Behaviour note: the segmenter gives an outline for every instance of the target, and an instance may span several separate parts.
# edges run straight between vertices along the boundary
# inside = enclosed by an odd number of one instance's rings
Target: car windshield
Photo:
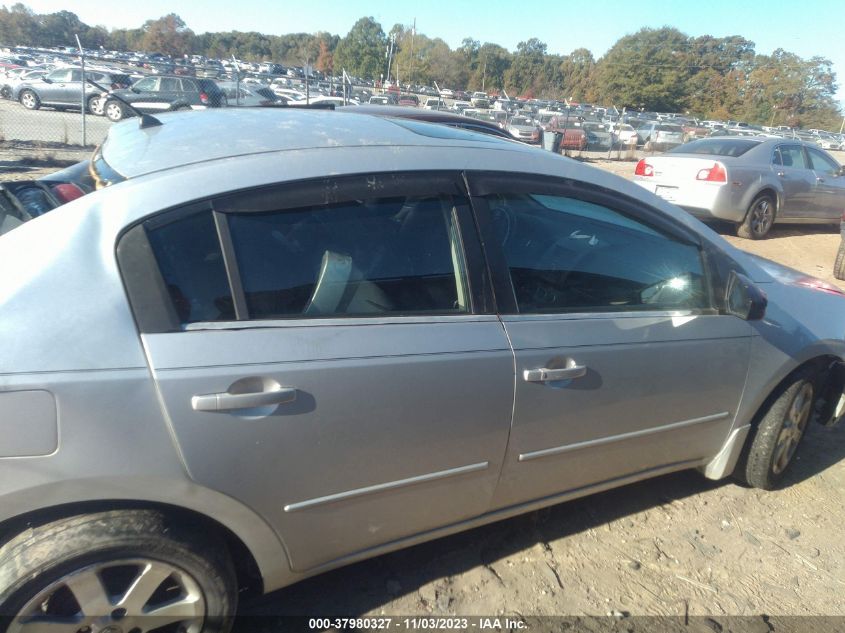
[[[737,157],[742,155],[754,147],[758,146],[760,141],[745,138],[729,137],[718,137],[698,140],[670,149],[668,153],[687,153],[729,157]]]
[[[657,131],[664,132],[674,133],[679,134],[683,134],[683,127],[676,125],[672,125],[662,124],[657,126]]]

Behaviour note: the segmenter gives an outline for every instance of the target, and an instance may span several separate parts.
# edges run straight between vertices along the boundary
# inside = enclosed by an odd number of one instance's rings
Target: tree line
[[[468,37],[454,50],[442,38],[430,37],[407,25],[395,24],[388,32],[372,17],[361,17],[344,37],[326,32],[271,35],[255,32],[194,33],[176,13],[148,21],[136,29],[112,29],[84,24],[72,11],[38,15],[22,3],[0,7],[0,45],[72,46],[78,33],[85,47],[130,51],[141,50],[180,56],[189,54],[296,65],[310,64],[322,72],[337,74],[344,70],[350,75],[379,81],[389,76],[403,84],[438,85],[442,88],[507,92],[511,96],[559,99],[651,111],[681,112],[707,119],[740,119],[753,123],[827,128],[838,127],[843,115],[835,98],[837,84],[831,61],[818,56],[807,59],[779,48],[768,56],[756,52],[754,43],[739,35],[718,38],[710,36],[691,37],[672,27],[645,28],[621,38],[599,59],[583,47],[565,55],[549,53],[547,44],[534,37],[519,43],[515,51]]]

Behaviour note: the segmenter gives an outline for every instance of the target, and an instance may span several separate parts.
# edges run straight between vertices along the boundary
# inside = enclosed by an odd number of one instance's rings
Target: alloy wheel
[[[776,474],[782,473],[792,460],[800,440],[806,428],[811,413],[813,401],[813,385],[807,381],[795,396],[787,410],[781,430],[778,436],[772,460],[772,472]]]
[[[773,220],[773,206],[771,202],[768,198],[760,198],[754,205],[751,211],[751,227],[753,232],[757,235],[765,235],[771,227]]]
[[[91,565],[68,573],[46,587],[26,603],[8,629],[8,633],[120,633],[200,633],[203,627],[206,602],[198,583],[185,571],[164,562],[148,559],[129,559]]]

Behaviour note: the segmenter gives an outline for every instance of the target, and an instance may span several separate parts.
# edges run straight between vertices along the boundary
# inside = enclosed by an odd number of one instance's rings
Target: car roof
[[[102,157],[111,168],[128,178],[196,163],[262,153],[308,149],[325,149],[368,146],[474,146],[521,151],[530,151],[526,146],[488,135],[461,130],[452,135],[443,132],[441,126],[431,125],[431,134],[426,133],[427,124],[421,120],[416,127],[404,126],[385,117],[388,106],[374,106],[382,116],[372,116],[351,111],[341,114],[332,111],[289,108],[218,108],[202,111],[156,115],[163,125],[140,128],[138,119],[130,119],[112,126],[102,148]]]

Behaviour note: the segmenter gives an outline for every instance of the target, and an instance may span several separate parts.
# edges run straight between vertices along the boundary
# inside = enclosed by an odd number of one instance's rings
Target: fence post
[[[85,59],[84,52],[78,34],[75,35],[76,40],[80,54],[82,87],[81,94],[81,105],[82,127],[82,145],[83,147],[87,145],[86,132],[86,110],[87,106],[86,101],[86,90],[85,67]]]

